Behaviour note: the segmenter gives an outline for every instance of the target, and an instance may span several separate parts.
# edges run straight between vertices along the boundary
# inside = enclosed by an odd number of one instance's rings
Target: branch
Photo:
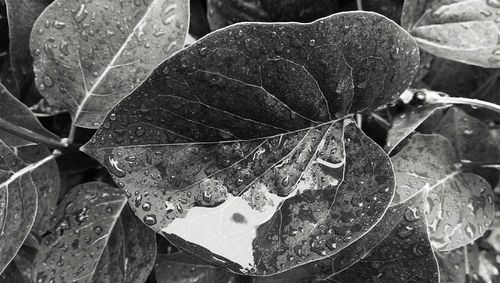
[[[65,148],[69,145],[63,141],[58,141],[47,137],[27,129],[18,125],[16,125],[1,118],[0,119],[0,129],[19,137],[34,142],[38,144],[44,144],[50,147],[55,148],[61,149]]]

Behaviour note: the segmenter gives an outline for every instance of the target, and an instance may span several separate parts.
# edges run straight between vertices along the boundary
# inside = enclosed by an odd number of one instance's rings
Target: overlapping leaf
[[[38,201],[37,196],[37,189],[30,175],[31,169],[24,164],[4,143],[0,141],[0,239],[0,273],[5,269],[15,256],[29,233],[36,218]]]
[[[428,209],[426,215],[433,247],[437,250],[450,250],[467,244],[480,237],[491,224],[494,216],[493,192],[487,181],[475,174],[461,172],[459,162],[449,141],[440,135],[414,135],[408,145],[392,158],[396,175],[396,192],[393,202],[397,203],[405,200],[424,188],[430,191],[428,198]]]
[[[148,76],[154,67],[166,58],[183,47],[189,19],[189,2],[184,0],[154,0],[136,1],[130,0],[120,1],[98,0],[81,2],[75,1],[55,0],[42,14],[36,22],[31,35],[31,52],[34,58],[34,68],[38,90],[53,104],[69,110],[75,125],[90,128],[96,128],[111,108]]]
[[[422,49],[437,56],[469,64],[491,68],[500,67],[500,46],[498,40],[498,33],[500,29],[500,22],[498,18],[500,10],[500,0],[471,0],[467,1],[459,0],[406,0],[403,9],[402,26],[412,34]]]
[[[72,189],[65,197],[57,209],[50,234],[44,237],[35,261],[36,275],[37,282],[89,282],[93,279],[96,269],[113,228],[126,202],[126,198],[121,191],[102,183],[93,182],[82,184]],[[98,276],[106,276],[101,272]]]
[[[36,20],[42,12],[53,0],[6,0],[8,21],[9,23],[10,46],[9,50],[11,63],[13,74],[16,79],[18,93],[16,94],[26,93],[32,84],[34,78],[33,69],[33,61],[30,52],[29,44],[31,31]]]
[[[418,53],[415,43],[406,32],[384,17],[373,13],[354,12],[333,15],[309,24],[239,24],[213,33],[166,60],[144,83],[114,108],[94,137],[83,149],[107,167],[117,184],[129,193],[131,206],[141,219],[176,245],[199,255],[211,263],[227,267],[236,272],[255,274],[273,274],[334,254],[368,232],[383,215],[392,197],[393,173],[388,157],[345,116],[355,112],[375,109],[396,98],[407,87],[418,64]]]
[[[29,132],[33,132],[58,141],[59,138],[44,128],[30,110],[23,104],[19,101],[0,83],[0,122],[3,121],[24,128]],[[29,145],[34,143],[12,134],[3,130],[0,130],[0,139],[6,144],[11,147],[15,147]]]

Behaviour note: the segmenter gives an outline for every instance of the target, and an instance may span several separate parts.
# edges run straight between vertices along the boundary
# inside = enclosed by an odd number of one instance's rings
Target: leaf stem
[[[428,91],[430,92],[426,92],[425,102],[431,104],[450,104],[469,105],[475,107],[480,107],[488,109],[498,113],[500,113],[500,105],[493,103],[477,99],[466,98],[460,97],[452,97],[439,95],[443,93]]]
[[[44,144],[50,147],[55,148],[62,149],[67,147],[69,145],[63,140],[59,141],[42,135],[38,133],[32,131],[23,127],[12,123],[1,118],[0,119],[0,129],[27,140],[34,142],[38,144]]]
[[[362,11],[363,9],[362,0],[356,0],[357,8],[358,10]]]
[[[68,136],[67,141],[68,144],[72,144],[74,140],[75,136],[76,130],[77,127],[76,127],[73,122],[71,125],[70,131]]]

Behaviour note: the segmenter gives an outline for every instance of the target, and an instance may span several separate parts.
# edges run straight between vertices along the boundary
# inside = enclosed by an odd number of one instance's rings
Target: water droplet
[[[146,202],[142,204],[142,210],[145,211],[150,211],[151,207],[151,204],[148,202]]]
[[[156,224],[157,222],[156,216],[152,214],[144,216],[143,220],[146,225],[151,226]]]
[[[93,227],[95,228],[93,229],[96,234],[99,235],[102,233],[102,228],[99,226],[95,226],[97,227]]]
[[[466,129],[465,131],[464,129],[464,134],[467,135],[472,135],[474,132],[474,130],[470,129]]]
[[[55,20],[53,26],[57,29],[61,29],[65,27],[66,25],[65,23],[57,20]]]
[[[85,4],[81,4],[79,9],[75,14],[73,17],[73,19],[76,21],[74,22],[81,23],[87,17],[88,13],[88,12],[85,8]]]
[[[414,208],[408,207],[405,212],[405,219],[410,222],[413,222],[417,220],[421,217],[420,212],[418,209]]]
[[[313,39],[312,38],[309,42],[309,46],[312,47],[314,47],[316,43],[317,42]]]

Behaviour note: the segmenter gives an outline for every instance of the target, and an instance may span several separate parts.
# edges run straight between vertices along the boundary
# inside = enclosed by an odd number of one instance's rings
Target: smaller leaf
[[[94,275],[98,262],[107,243],[110,234],[126,202],[126,196],[122,194],[120,190],[110,187],[104,183],[92,182],[79,185],[69,192],[58,207],[50,234],[43,238],[35,263],[37,282],[90,282]]]
[[[162,254],[158,255],[155,265],[155,272],[157,283],[167,283],[171,282],[182,283],[210,283],[214,282],[223,283],[230,283],[242,282],[242,276],[234,274],[225,269],[214,267],[199,259],[191,255],[181,252],[177,252],[172,254]]]
[[[464,63],[489,68],[500,68],[500,47],[497,34],[500,27],[498,16],[500,12],[500,5],[497,1],[485,0],[471,0],[467,1],[455,0],[448,1],[442,0],[406,0],[403,7],[402,26],[413,35],[420,48],[437,56]]]
[[[422,192],[411,199],[404,205],[406,208],[400,218],[400,220],[390,234],[375,248],[371,251],[369,255],[358,262],[346,270],[338,274],[331,278],[336,282],[434,282],[439,282],[439,273],[436,259],[433,253],[427,232],[425,217],[423,217],[424,206],[424,198]]]
[[[15,256],[28,235],[35,220],[38,204],[36,187],[31,178],[29,167],[25,167],[25,165],[0,139],[0,238],[0,274],[5,269]]]
[[[468,244],[481,236],[492,223],[494,214],[493,192],[486,180],[475,174],[460,172],[459,162],[449,141],[441,135],[422,135],[418,134],[413,136],[409,144],[398,153],[392,159],[396,176],[396,192],[392,203],[398,203],[404,201],[423,189],[427,189],[429,193],[427,200],[426,218],[428,223],[431,241],[435,250],[450,250]]]
[[[33,132],[55,140],[59,140],[59,138],[44,128],[30,110],[10,93],[5,86],[0,83],[0,121],[5,121]],[[35,144],[31,142],[0,129],[0,139],[10,147],[15,147]]]
[[[42,235],[50,229],[51,218],[53,215],[57,206],[60,189],[60,183],[59,170],[55,160],[51,160],[33,170],[31,174],[32,179],[37,189],[39,200],[36,218],[31,231],[39,235]],[[31,146],[21,147],[17,149],[18,155],[24,162],[32,164],[50,155],[50,151],[45,146],[34,145],[36,146]]]

